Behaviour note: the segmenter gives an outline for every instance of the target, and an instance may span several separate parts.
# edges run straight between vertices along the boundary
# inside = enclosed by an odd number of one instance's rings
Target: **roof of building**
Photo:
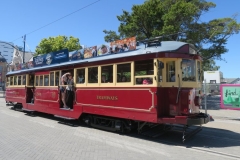
[[[225,83],[230,84],[234,84],[238,82],[239,80],[240,82],[240,78],[224,78],[225,82]]]

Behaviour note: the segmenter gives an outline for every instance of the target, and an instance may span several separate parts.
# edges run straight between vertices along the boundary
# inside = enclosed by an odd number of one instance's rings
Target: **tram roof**
[[[12,75],[24,73],[28,72],[32,72],[42,70],[54,68],[61,66],[66,66],[70,65],[86,63],[99,61],[115,59],[119,58],[128,57],[139,55],[155,53],[160,52],[172,52],[177,50],[183,46],[187,44],[191,45],[191,44],[183,42],[175,41],[162,41],[160,45],[161,46],[155,47],[157,46],[149,47],[144,48],[146,47],[143,45],[137,46],[136,50],[130,51],[125,52],[116,54],[109,54],[102,56],[95,57],[83,59],[76,60],[72,61],[64,62],[57,64],[47,65],[49,66],[34,67],[29,69],[25,69],[16,71],[9,72],[5,75]]]

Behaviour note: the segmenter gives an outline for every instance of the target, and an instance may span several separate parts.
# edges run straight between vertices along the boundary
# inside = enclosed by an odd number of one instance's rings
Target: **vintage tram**
[[[94,127],[115,131],[129,131],[135,127],[140,131],[145,125],[162,124],[189,126],[205,124],[209,122],[209,115],[200,112],[199,109],[201,101],[201,85],[202,81],[201,68],[201,59],[193,45],[187,43],[175,41],[166,41],[151,40],[143,42],[146,45],[137,45],[135,49],[117,53],[112,52],[108,54],[89,58],[83,58],[55,64],[36,66],[32,68],[14,71],[7,73],[7,77],[6,102],[10,102],[15,103],[14,107],[20,109],[31,112],[35,111],[47,113],[65,119],[82,119],[88,124]],[[74,101],[68,110],[64,109],[61,99],[60,88],[61,88],[60,77],[67,72],[71,72],[74,76],[75,95],[73,99]]]

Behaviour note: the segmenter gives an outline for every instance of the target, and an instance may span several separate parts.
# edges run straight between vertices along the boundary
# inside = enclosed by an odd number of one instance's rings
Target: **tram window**
[[[22,77],[23,76],[18,76],[18,85],[21,85]]]
[[[60,79],[59,75],[59,71],[55,72],[55,86],[59,86],[59,79],[60,81],[59,77]]]
[[[101,69],[101,83],[113,83],[113,65],[108,65],[110,66],[102,66]]]
[[[154,65],[153,60],[143,60],[141,61],[136,61],[135,64],[135,76],[149,75],[153,75],[153,69]]]
[[[22,85],[26,85],[26,75],[23,75],[22,78]]]
[[[50,86],[54,86],[54,72],[50,72]]]
[[[117,83],[122,82],[131,82],[131,63],[127,63],[125,64],[118,64],[117,67]]]
[[[182,72],[182,81],[196,81],[196,65],[195,60],[183,59],[181,64]]]
[[[167,82],[175,82],[176,81],[176,77],[175,79],[176,76],[175,73],[176,75],[175,68],[175,61],[170,61],[166,63],[166,74]]]
[[[34,75],[29,75],[29,85],[32,86],[34,85]]]
[[[10,85],[13,85],[13,77],[10,77]]]
[[[39,86],[39,76],[36,76],[36,81],[35,79],[36,84],[34,85]]]
[[[14,76],[14,85],[17,85],[17,76]]]
[[[133,64],[135,64],[135,76],[143,76],[145,77],[141,77],[135,78],[135,84],[139,85],[141,84],[145,85],[152,84],[153,82],[153,78],[150,76],[154,74],[154,64],[152,59],[148,60],[137,61]]]
[[[39,86],[43,86],[43,76],[39,76]]]
[[[162,76],[163,72],[163,69],[162,68],[158,68],[158,82],[162,82],[163,80],[163,76],[162,78],[163,74]]]
[[[98,83],[98,67],[90,67],[92,68],[88,68],[88,83]]]
[[[85,68],[81,69],[77,69],[77,81],[76,79],[77,82],[75,83],[80,84],[86,83],[85,82]]]
[[[201,81],[201,68],[200,63],[201,62],[197,61],[197,67],[198,79],[197,77],[198,81]]]
[[[49,75],[44,75],[44,86],[49,86]]]

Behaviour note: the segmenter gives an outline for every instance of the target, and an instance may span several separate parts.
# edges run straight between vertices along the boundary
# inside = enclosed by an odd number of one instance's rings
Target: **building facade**
[[[204,71],[204,78],[206,81],[206,83],[214,84],[218,83],[217,84],[223,83],[224,82],[223,73],[220,71]]]

